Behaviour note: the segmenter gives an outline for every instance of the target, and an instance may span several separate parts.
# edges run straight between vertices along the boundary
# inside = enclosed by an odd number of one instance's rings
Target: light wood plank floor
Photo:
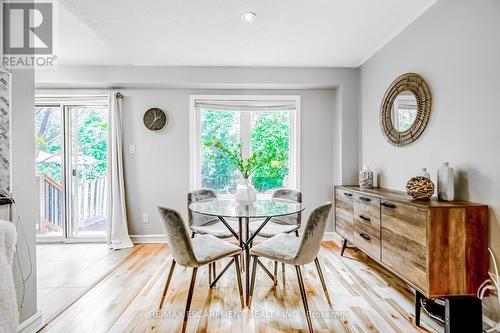
[[[44,328],[42,332],[179,332],[192,270],[177,266],[161,316],[156,311],[171,261],[165,244],[145,244],[136,246],[123,263],[98,284]],[[374,262],[355,250],[347,250],[344,258],[338,255],[339,248],[332,242],[325,242],[319,255],[333,304],[333,309],[329,309],[313,264],[305,266],[303,270],[310,308],[316,316],[313,320],[315,332],[435,332],[443,330],[426,315],[422,316],[423,330],[413,326],[413,296],[400,281]],[[199,271],[191,309],[192,313],[187,326],[187,332],[307,332],[295,271],[287,265],[286,282],[280,277],[278,285],[274,287],[272,282],[259,268],[252,308],[241,311],[234,268],[230,268],[214,289],[208,289],[208,270],[205,266]],[[271,270],[273,263],[264,261]],[[220,262],[219,270],[226,263]]]
[[[123,261],[133,249],[128,249],[117,251],[109,250],[106,244],[37,244],[37,292],[38,308],[43,314],[44,321],[48,322],[69,304],[84,293]]]

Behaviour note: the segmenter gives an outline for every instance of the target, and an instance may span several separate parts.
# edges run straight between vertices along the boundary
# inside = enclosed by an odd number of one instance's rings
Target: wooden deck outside
[[[72,219],[73,229],[88,228],[92,229],[92,225],[104,224],[106,212],[106,178],[92,179],[79,178],[76,188],[76,198],[73,209]],[[64,222],[63,209],[64,205],[63,200],[63,185],[48,175],[43,173],[38,173],[37,180],[39,189],[40,207],[40,224],[38,227],[37,233],[42,235],[53,232],[62,232]]]

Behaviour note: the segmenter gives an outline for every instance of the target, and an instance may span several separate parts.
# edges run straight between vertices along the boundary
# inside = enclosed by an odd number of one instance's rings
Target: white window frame
[[[201,139],[201,132],[200,111],[195,106],[195,100],[223,100],[230,101],[234,100],[257,101],[266,101],[283,100],[290,101],[295,103],[295,111],[290,111],[290,120],[289,159],[290,167],[288,177],[289,182],[288,187],[294,189],[300,190],[301,184],[301,150],[300,137],[301,103],[301,97],[298,95],[190,95],[190,190],[201,188]],[[251,126],[242,126],[240,130],[240,140],[249,140],[250,134],[248,130]],[[242,112],[240,123],[251,121],[249,113]],[[244,153],[248,156],[250,146],[246,145]],[[234,193],[225,195],[219,195],[222,197],[234,197]],[[267,197],[269,195],[258,193],[259,198]]]

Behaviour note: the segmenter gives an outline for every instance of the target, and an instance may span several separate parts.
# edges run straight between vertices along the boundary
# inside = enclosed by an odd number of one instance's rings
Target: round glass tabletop
[[[232,199],[213,199],[211,200],[200,201],[189,205],[189,209],[194,212],[205,215],[226,217],[229,218],[263,218],[289,215],[304,211],[304,206],[300,203],[293,201],[278,199],[266,199],[258,200],[250,205],[241,205]]]

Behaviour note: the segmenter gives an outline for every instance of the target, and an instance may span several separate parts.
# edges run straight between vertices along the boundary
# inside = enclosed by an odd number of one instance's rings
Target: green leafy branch
[[[238,169],[243,177],[247,179],[251,176],[254,171],[266,164],[271,162],[267,159],[263,158],[259,159],[258,157],[259,153],[254,151],[248,158],[243,158],[243,147],[242,143],[234,144],[225,144],[214,136],[212,141],[207,141],[204,145],[208,148],[212,148],[220,153],[218,155],[212,154],[210,158],[226,158],[234,164]]]

